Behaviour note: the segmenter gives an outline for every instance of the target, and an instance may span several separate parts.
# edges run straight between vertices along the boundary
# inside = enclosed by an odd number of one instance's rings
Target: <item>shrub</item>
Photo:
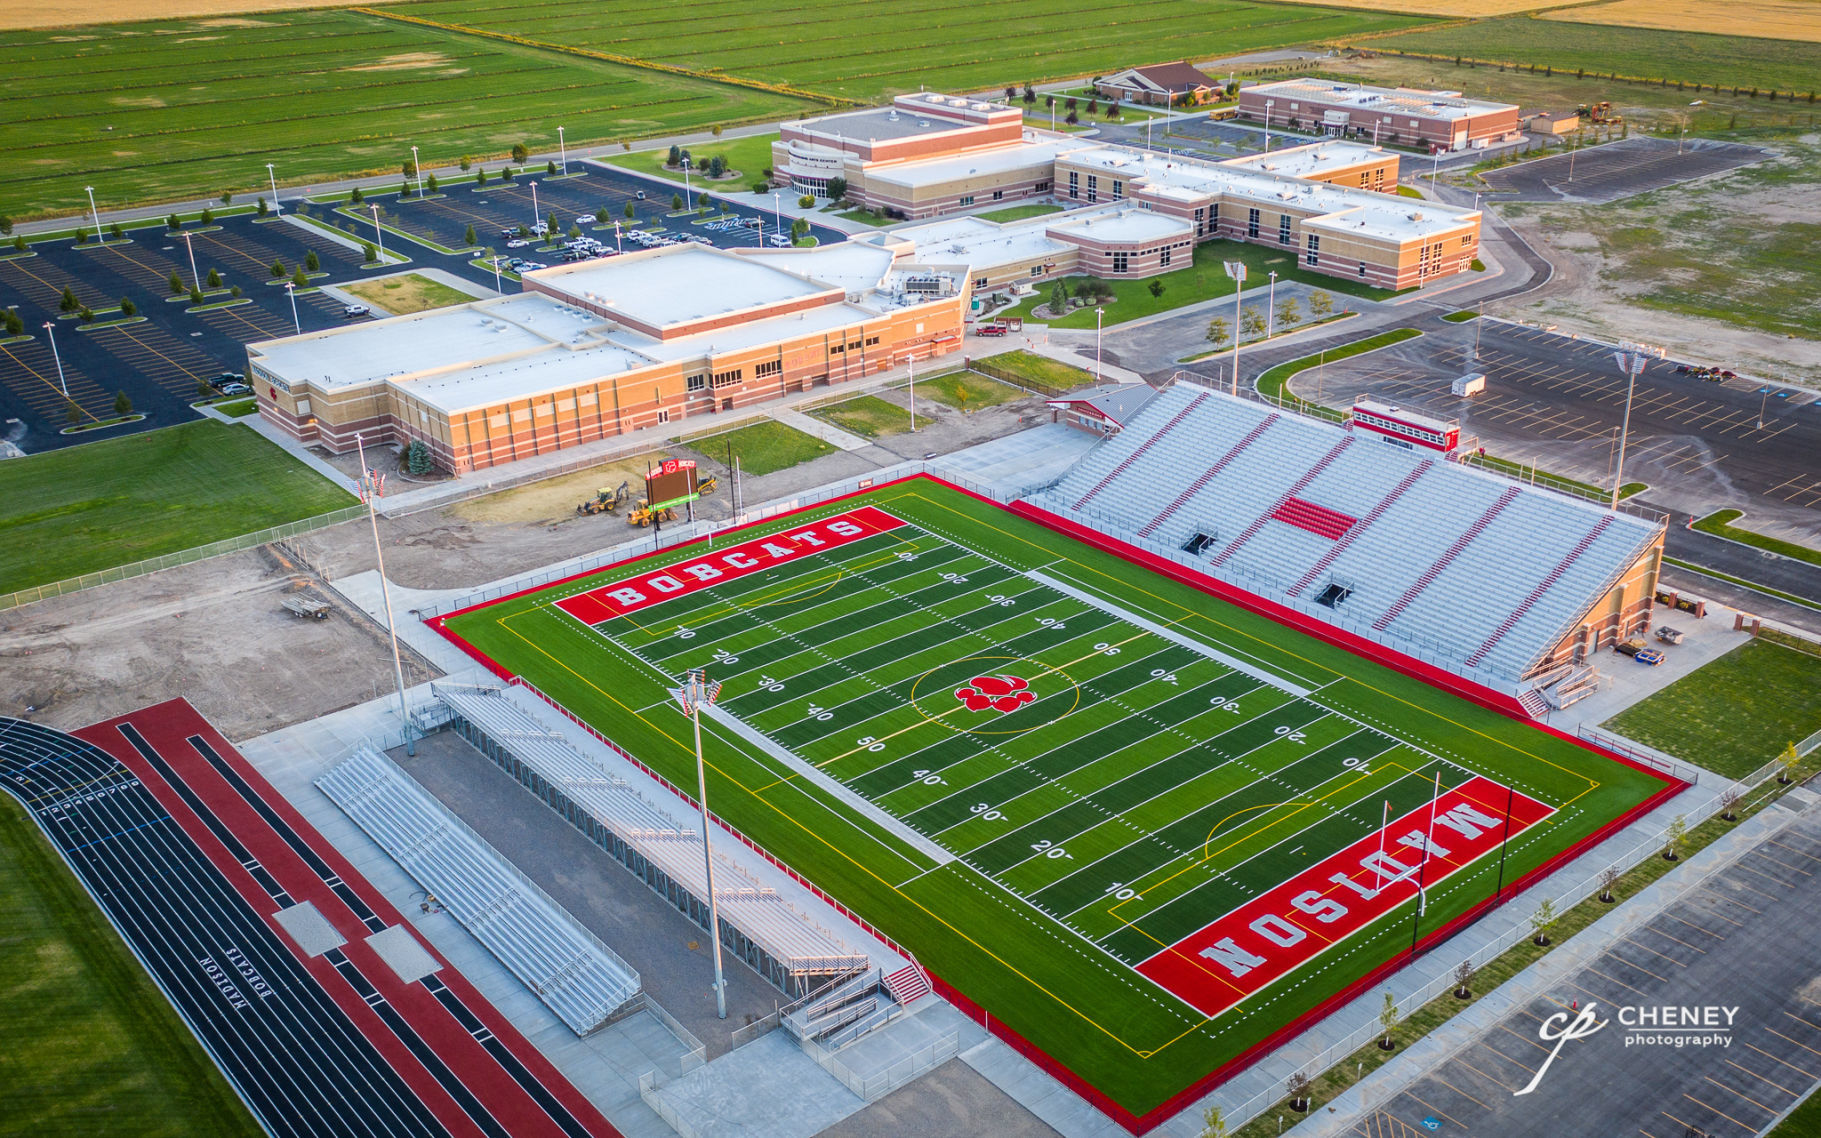
[[[76,311],[81,305],[70,286],[66,285],[62,290],[59,307],[60,312],[67,313]]]
[[[222,278],[217,269],[212,267],[207,277],[207,284],[210,289],[216,289],[222,287]],[[278,273],[274,275],[282,275],[282,273]]]
[[[413,475],[428,475],[435,469],[430,450],[421,440],[413,440],[406,448],[402,464],[406,472]]]
[[[546,168],[546,175],[553,176],[557,174],[557,167],[554,160],[548,160]]]
[[[180,275],[174,270],[168,279],[171,296],[180,295],[184,292],[184,287]]]
[[[230,296],[235,299],[241,298],[242,294],[242,290],[240,286],[236,285],[230,288]]]
[[[88,239],[86,229],[78,229],[75,234],[75,244],[80,245],[85,245]]]
[[[116,222],[110,225],[109,229],[109,233],[112,238],[119,239],[124,238],[124,231],[120,223]]]
[[[213,224],[214,218],[212,209],[205,207],[201,212],[199,218],[199,223],[205,226]]]
[[[95,313],[89,308],[84,306],[78,310],[78,319],[83,323],[88,323],[93,321]]]
[[[799,198],[798,203],[800,208],[808,209],[814,207],[816,203],[816,199],[813,195],[805,194]]]
[[[132,403],[130,398],[124,390],[119,390],[116,395],[114,402],[114,410],[116,414],[124,416],[132,413]]]
[[[9,216],[0,214],[0,235],[11,235],[13,230],[13,221]]]
[[[438,192],[439,182],[437,178],[434,174],[429,174],[425,180],[425,186],[430,193],[434,193]]]
[[[667,166],[674,167],[679,164],[681,153],[680,147],[673,143],[669,148],[666,161]]]
[[[363,242],[363,249],[364,263],[370,264],[376,262],[378,258],[377,250],[372,242]]]
[[[350,191],[350,202],[357,204],[364,201],[363,191],[357,186]]]
[[[514,144],[510,152],[512,161],[521,165],[528,159],[528,149],[522,141]]]
[[[174,232],[181,230],[182,222],[178,215],[174,213],[167,218],[167,227],[169,231]]]
[[[472,224],[468,224],[464,233],[464,243],[469,246],[477,245],[477,234]]]
[[[279,259],[275,259],[270,268],[270,276],[274,279],[280,279],[286,276],[288,271],[283,261]]]
[[[123,296],[120,300],[119,306],[123,317],[134,317],[137,313],[137,307],[130,298]]]
[[[306,254],[304,266],[307,271],[313,273],[319,271],[320,267],[320,260],[317,254],[314,250],[308,250]]]
[[[475,183],[477,188],[485,185],[487,181],[487,172],[484,167],[477,168]]]
[[[683,209],[685,203],[681,194],[672,193],[671,205],[673,210],[679,210]]]
[[[267,200],[262,197],[256,200],[256,217],[261,218],[265,218],[268,214],[268,207]]]
[[[308,284],[308,277],[303,267],[300,265],[292,275],[291,282],[295,287],[306,287]]]
[[[1153,298],[1160,298],[1163,294],[1166,287],[1161,279],[1153,278],[1149,283],[1147,287]]]
[[[751,189],[754,194],[763,194],[770,191],[770,186],[768,182],[764,181],[756,181],[752,183]]]

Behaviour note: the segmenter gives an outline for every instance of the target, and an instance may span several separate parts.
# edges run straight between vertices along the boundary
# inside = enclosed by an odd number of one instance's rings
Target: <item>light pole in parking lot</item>
[[[774,191],[774,223],[776,228],[781,230],[781,191]]]
[[[414,145],[410,148],[413,154],[412,171],[417,183],[417,196],[421,198],[423,193],[422,182],[422,174],[418,158],[418,146]]]
[[[685,183],[686,195],[685,208],[693,211],[693,194],[689,175],[692,164],[692,159],[688,157],[682,157],[679,163],[685,176]]]
[[[1613,355],[1620,369],[1628,378],[1625,410],[1620,431],[1617,456],[1614,468],[1611,508],[1616,510],[1620,497],[1620,488],[1623,483],[1623,466],[1628,438],[1629,420],[1631,415],[1636,379],[1646,366],[1649,350],[1644,344],[1628,343]]]
[[[1265,104],[1264,137],[1264,149],[1268,154],[1270,143],[1270,136],[1269,131],[1271,111],[1274,105],[1274,99],[1266,99]]]
[[[614,229],[616,245],[616,254],[623,254],[623,245],[621,225],[619,220],[615,218],[614,225]]]
[[[294,327],[296,334],[301,334],[301,326],[295,299],[295,287],[293,282],[286,281],[286,285],[287,293],[290,298],[294,321]]]
[[[275,167],[273,163],[266,163],[272,192],[272,206],[275,214],[282,213],[275,181]]]
[[[1235,282],[1235,323],[1233,331],[1233,371],[1231,393],[1237,397],[1237,384],[1239,373],[1239,346],[1241,335],[1241,300],[1243,292],[1243,285],[1247,275],[1247,266],[1244,261],[1224,262],[1225,273]]]
[[[533,181],[529,183],[531,192],[533,207],[533,225],[540,223],[542,219],[539,215],[539,208],[537,200],[537,183]]]
[[[1277,273],[1273,270],[1269,275],[1269,284],[1267,306],[1267,324],[1266,341],[1274,337],[1274,323],[1275,315],[1274,298],[1275,282]]]
[[[380,225],[378,214],[378,203],[371,203],[370,206],[376,231],[377,246],[381,264],[383,264],[384,251],[383,246],[383,231]]]
[[[66,400],[69,398],[64,372],[60,359],[60,355],[56,347],[54,335],[54,325],[47,321],[44,325],[51,346],[58,373],[60,387]]]
[[[1472,360],[1477,362],[1479,358],[1481,335],[1483,327],[1484,299],[1478,303],[1478,313],[1475,324],[1475,335],[1472,356]]]
[[[186,231],[184,235],[189,259],[192,269],[192,281],[193,287],[200,292],[200,280],[194,256],[191,234]]]
[[[496,292],[503,292],[500,270],[500,266],[502,258],[496,254],[491,261],[492,267],[495,273],[496,279]]]
[[[1097,300],[1096,307],[1096,366],[1095,373],[1097,381],[1104,378],[1102,368],[1102,330],[1104,310],[1099,305]]]
[[[564,134],[564,127],[558,126],[559,142],[560,170],[563,175],[567,175],[566,158],[566,144]]]
[[[680,687],[668,689],[692,722],[698,779],[698,799],[701,811],[707,888],[710,913],[710,933],[715,974],[714,984],[719,1018],[726,1019],[725,987],[711,839],[712,821],[706,798],[705,772],[700,729],[701,707],[714,704],[720,688],[720,683],[708,681],[704,670],[695,669],[680,680]]]
[[[92,186],[84,187],[89,197],[91,208],[91,213],[96,226],[98,242],[105,242],[94,199]]]

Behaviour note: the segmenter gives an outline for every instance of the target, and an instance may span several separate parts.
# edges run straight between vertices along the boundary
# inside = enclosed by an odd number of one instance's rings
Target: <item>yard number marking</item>
[[[1031,848],[1046,857],[1051,859],[1062,858],[1073,860],[1071,855],[1061,846],[1054,844],[1046,839],[1031,844]]]
[[[834,713],[813,703],[806,706],[805,718],[824,722],[830,720],[834,717]]]
[[[942,776],[927,769],[919,769],[912,772],[915,782],[925,785],[939,786],[946,785],[946,781]]]
[[[1061,621],[1051,617],[1037,617],[1037,622],[1040,627],[1051,630],[1061,631],[1066,629],[1066,625]]]
[[[999,810],[991,807],[989,803],[981,802],[970,808],[970,812],[988,821],[1006,820],[1006,816]]]
[[[1305,733],[1287,726],[1279,726],[1274,729],[1274,734],[1297,744],[1303,744],[1307,741]]]

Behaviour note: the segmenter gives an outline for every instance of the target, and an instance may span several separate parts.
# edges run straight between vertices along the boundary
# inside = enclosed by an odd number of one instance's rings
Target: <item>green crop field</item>
[[[1135,1117],[1149,1113],[1449,922],[1662,789],[1660,780],[1297,633],[926,478],[913,478],[704,546],[686,547],[445,618],[445,630],[509,672],[521,675],[679,785],[694,785],[689,732],[663,691],[680,671],[702,665],[725,686],[704,725],[711,804],[724,819],[913,951],[925,966]],[[1435,794],[1478,802],[1480,827],[1446,834],[1431,820],[1426,909],[1417,922],[1417,865],[1376,880],[1364,860],[1328,874],[1380,838],[1423,846],[1419,817]],[[1193,954],[1183,945],[1227,931],[1230,917],[1314,879],[1323,886],[1284,902],[1314,919],[1258,918],[1231,933],[1300,947],[1287,962],[1259,955],[1260,981],[1243,962],[1213,967],[1227,940]],[[1515,800],[1522,815],[1501,866],[1497,826]]]
[[[1552,66],[1556,72],[1572,75],[1578,69],[1638,78],[1680,80],[1711,85],[1804,93],[1821,90],[1821,66],[1814,43],[1747,37],[1570,23],[1519,16],[1446,26],[1372,41],[1369,47],[1526,65]],[[1622,92],[1613,91],[1599,97],[1623,99]]]
[[[12,157],[0,172],[0,212],[18,218],[86,206],[85,185],[93,185],[100,205],[207,197],[265,187],[269,161],[281,182],[400,170],[416,143],[423,163],[452,163],[463,154],[498,156],[522,141],[533,151],[555,150],[559,124],[571,146],[763,117],[787,118],[809,104],[801,99],[344,11],[277,12],[234,22],[187,20],[9,33],[0,47],[0,142]]]
[[[963,0],[936,0],[896,11],[801,3],[756,8],[743,0],[712,0],[680,7],[661,0],[629,0],[604,19],[599,5],[582,0],[556,0],[529,7],[496,0],[427,0],[404,9],[413,15],[462,26],[501,31],[545,43],[574,45],[682,67],[786,84],[864,102],[927,85],[930,89],[963,92],[1101,72],[1170,59],[1205,59],[1291,44],[1417,26],[1424,19],[1372,12],[1225,0],[1126,0],[1099,7],[1091,14],[1040,0],[1004,0],[987,11]]]
[[[234,537],[356,504],[350,492],[327,480],[246,426],[206,420],[11,460],[0,466],[0,594],[61,580]]]

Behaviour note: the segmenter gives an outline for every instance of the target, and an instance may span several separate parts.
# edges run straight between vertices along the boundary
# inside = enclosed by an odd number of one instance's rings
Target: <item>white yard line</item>
[[[956,860],[954,854],[920,834],[892,815],[775,742],[737,717],[717,707],[703,708],[702,713],[740,738],[789,768],[940,865]]]
[[[1202,642],[1137,614],[1120,606],[1039,571],[1028,571],[1026,576],[1081,602],[1113,615],[1126,622],[1218,662],[1301,699],[1308,699],[1312,693],[1311,689],[1293,683],[1274,673],[1221,652]]]

